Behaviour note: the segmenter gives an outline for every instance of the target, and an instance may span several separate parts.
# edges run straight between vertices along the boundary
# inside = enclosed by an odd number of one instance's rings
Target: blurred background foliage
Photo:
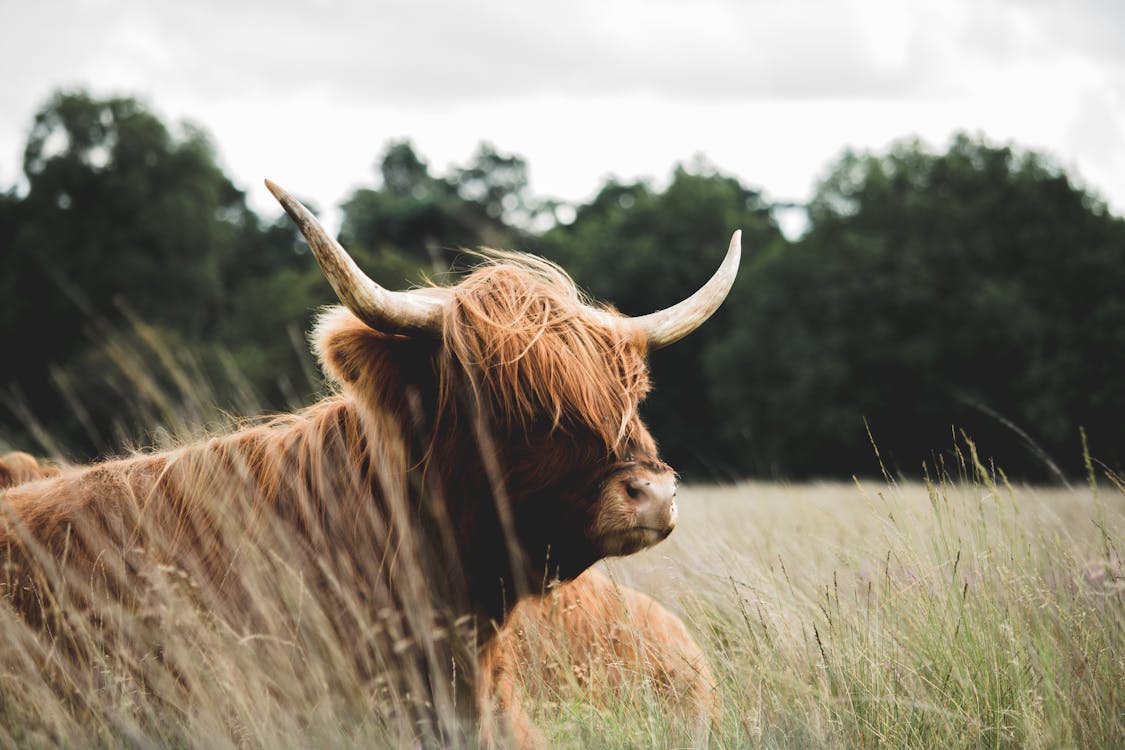
[[[464,165],[438,176],[407,140],[385,144],[369,186],[357,188],[342,202],[341,242],[373,277],[391,288],[453,277],[468,247],[524,248],[560,262],[587,291],[633,315],[671,305],[701,285],[717,265],[733,228],[743,229],[744,268],[727,304],[697,334],[651,358],[656,389],[644,412],[668,459],[689,479],[834,477],[880,472],[872,440],[889,471],[914,476],[944,459],[940,451],[963,429],[1010,475],[1031,480],[1057,480],[1082,473],[1081,430],[1088,436],[1092,454],[1119,472],[1125,460],[1125,223],[1046,156],[959,134],[942,153],[913,140],[900,141],[883,154],[846,152],[829,166],[807,208],[807,230],[789,241],[778,228],[778,205],[698,157],[677,166],[666,186],[607,179],[589,203],[569,206],[531,195],[525,160],[483,143]],[[41,452],[51,445],[79,461],[120,450],[121,439],[147,440],[130,404],[142,397],[123,360],[151,361],[152,392],[179,388],[177,371],[205,384],[218,407],[238,413],[252,403],[285,410],[310,401],[320,386],[303,337],[317,308],[335,299],[289,221],[260,218],[220,167],[215,146],[198,125],[167,126],[135,98],[101,98],[78,91],[54,94],[34,119],[23,158],[24,184],[0,194],[0,335],[5,343],[0,370],[0,446]]]

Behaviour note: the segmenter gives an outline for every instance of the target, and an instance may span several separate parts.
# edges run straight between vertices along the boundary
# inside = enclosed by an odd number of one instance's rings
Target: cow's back
[[[27,482],[54,476],[60,472],[60,468],[45,462],[41,462],[27,453],[16,451],[0,456],[0,490]]]

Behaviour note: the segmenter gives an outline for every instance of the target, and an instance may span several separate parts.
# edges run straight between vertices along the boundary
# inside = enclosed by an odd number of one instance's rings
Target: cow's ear
[[[373,369],[378,369],[387,337],[373,330],[344,307],[336,306],[325,309],[320,315],[310,336],[312,348],[323,370],[329,379],[345,387],[359,385]]]
[[[435,386],[433,371],[430,362],[435,344],[427,339],[413,339],[381,333],[371,328],[344,307],[331,307],[321,314],[310,336],[312,347],[326,375],[350,394],[378,411],[404,404],[403,393],[413,389],[426,389]]]

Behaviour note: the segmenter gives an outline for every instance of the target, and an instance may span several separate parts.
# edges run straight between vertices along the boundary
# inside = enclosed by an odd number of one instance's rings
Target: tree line
[[[847,151],[831,164],[807,207],[808,229],[793,242],[782,236],[774,207],[760,191],[698,159],[676,166],[667,185],[609,179],[589,202],[568,207],[530,194],[526,161],[484,143],[462,164],[438,175],[406,139],[384,145],[370,183],[344,197],[340,240],[371,276],[392,289],[456,273],[472,260],[462,249],[484,246],[530,250],[561,263],[584,289],[630,314],[644,314],[684,298],[710,276],[734,227],[743,229],[744,265],[728,303],[697,334],[651,357],[656,390],[644,412],[668,459],[690,479],[835,477],[888,471],[912,476],[950,466],[955,438],[966,434],[1009,475],[1043,481],[1084,471],[1083,438],[1096,459],[1119,472],[1125,459],[1125,222],[1045,155],[960,134],[941,152],[909,138],[880,153]],[[24,186],[0,193],[0,336],[5,343],[0,374],[0,446],[41,452],[47,443],[79,460],[114,450],[123,436],[148,441],[137,429],[183,411],[166,399],[201,383],[213,403],[236,414],[251,403],[283,410],[309,400],[318,383],[302,337],[318,307],[335,298],[287,219],[266,220],[248,208],[245,194],[221,169],[214,144],[197,125],[169,126],[137,99],[56,92],[34,118],[23,157]]]

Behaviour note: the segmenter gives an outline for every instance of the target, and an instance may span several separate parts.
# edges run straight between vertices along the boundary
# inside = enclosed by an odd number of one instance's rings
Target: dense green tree
[[[484,246],[511,247],[520,244],[520,232],[504,222],[506,205],[514,211],[526,208],[526,164],[518,157],[500,154],[493,147],[482,145],[470,165],[456,170],[450,178],[431,175],[428,164],[417,155],[408,140],[389,143],[380,161],[381,186],[356,189],[344,202],[340,240],[348,249],[366,255],[372,275],[391,287],[418,281],[421,275],[444,274],[456,261],[462,250]]]
[[[1088,429],[1097,452],[1120,464],[1120,426],[1125,413],[1125,224],[1045,158],[959,135],[944,154],[934,154],[915,141],[902,142],[883,155],[846,153],[823,181],[809,207],[810,231],[796,247],[776,252],[752,270],[731,309],[745,324],[727,347],[711,351],[708,363],[729,418],[720,423],[731,439],[744,434],[748,470],[789,475],[835,475],[878,470],[864,420],[891,469],[917,473],[925,459],[933,466],[935,449],[952,444],[951,429],[965,429],[1007,470],[1035,478],[1049,476],[1047,456],[1072,472],[1080,467],[1079,427]]]
[[[503,220],[507,226],[519,226],[530,222],[539,209],[529,192],[528,169],[526,162],[519,156],[502,153],[489,143],[481,143],[469,164],[454,171],[451,180],[456,187],[458,195],[468,202],[483,208],[485,215],[494,220]]]
[[[24,307],[24,302],[19,299],[18,288],[17,263],[13,250],[15,237],[18,231],[20,201],[14,191],[0,192],[0,330],[10,332],[13,322],[18,320],[19,313]]]
[[[124,98],[96,100],[83,93],[59,93],[37,114],[25,152],[24,169],[29,189],[20,206],[20,227],[13,242],[14,255],[22,258],[29,273],[79,293],[89,312],[108,314],[116,297],[125,294],[129,303],[142,314],[171,322],[193,335],[200,335],[215,323],[224,255],[229,253],[244,206],[242,196],[217,166],[212,146],[203,131],[187,125],[176,136],[137,100]],[[74,311],[78,299],[55,294],[36,302]]]
[[[36,115],[25,152],[26,195],[7,195],[0,207],[0,238],[4,243],[0,287],[18,287],[0,303],[0,337],[21,356],[6,360],[2,379],[7,393],[16,392],[63,442],[75,435],[73,405],[93,383],[93,377],[69,377],[77,391],[69,402],[60,396],[49,374],[83,366],[91,376],[91,332],[103,337],[123,323],[120,311],[127,310],[159,331],[173,331],[200,354],[220,339],[239,286],[247,279],[296,260],[292,228],[277,226],[266,229],[246,205],[243,195],[222,172],[207,134],[188,124],[172,130],[135,98],[98,99],[80,91],[55,94]],[[109,417],[115,407],[90,392],[89,421]]]
[[[370,274],[390,288],[444,273],[465,248],[486,246],[534,250],[559,262],[585,290],[630,314],[644,314],[677,302],[707,280],[735,227],[744,230],[744,267],[727,303],[699,332],[651,357],[656,394],[644,411],[668,458],[691,480],[738,475],[835,476],[878,471],[868,429],[889,469],[914,474],[963,428],[1009,473],[1038,478],[1082,470],[1078,428],[1086,429],[1095,455],[1119,470],[1125,461],[1120,438],[1125,418],[1125,223],[1045,157],[960,135],[940,154],[908,140],[881,154],[847,152],[832,166],[808,207],[809,231],[796,244],[784,241],[763,197],[699,159],[676,168],[667,187],[611,180],[565,224],[547,221],[560,206],[530,195],[526,162],[485,143],[463,164],[437,176],[407,140],[389,143],[379,160],[374,186],[356,190],[344,201],[341,241]],[[318,306],[334,299],[327,283],[288,219],[264,221],[247,208],[243,194],[223,173],[207,135],[192,126],[168,127],[139,101],[69,92],[54,95],[35,118],[25,153],[26,191],[0,193],[0,335],[13,356],[0,369],[0,407],[26,401],[56,441],[83,454],[118,445],[123,406],[137,408],[136,425],[208,421],[187,391],[190,380],[206,390],[202,400],[235,410],[299,405],[318,385],[303,337]],[[0,438],[20,433],[25,418],[0,408]]]

